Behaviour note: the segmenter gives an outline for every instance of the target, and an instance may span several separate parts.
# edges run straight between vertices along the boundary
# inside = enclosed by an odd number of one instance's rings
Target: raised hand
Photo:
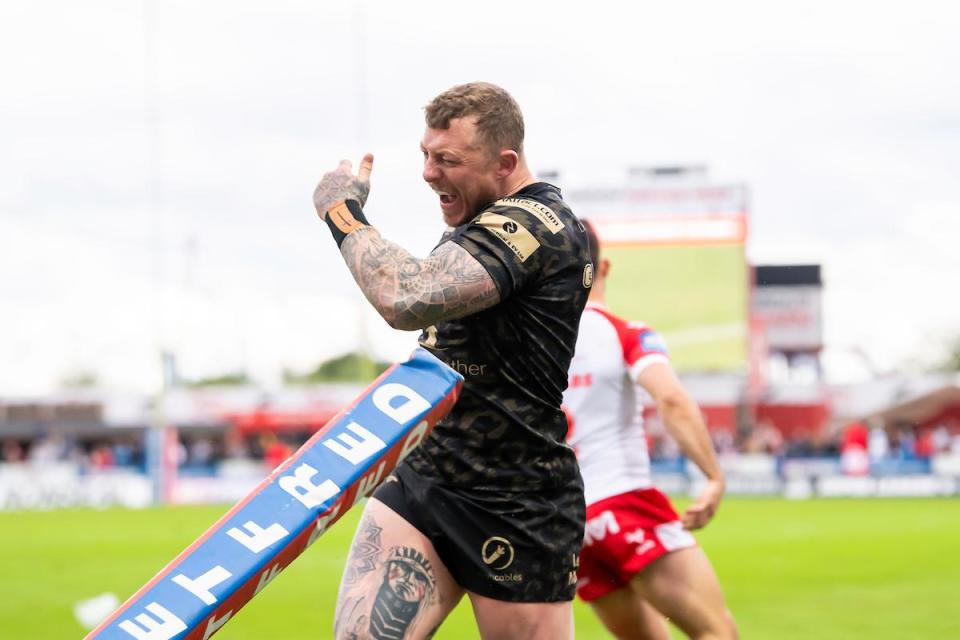
[[[357,176],[353,175],[351,162],[343,159],[334,171],[328,172],[323,176],[314,191],[313,200],[318,215],[321,219],[325,219],[327,211],[339,202],[349,199],[357,200],[361,207],[365,205],[370,189],[370,179],[373,163],[373,155],[368,153],[362,158]]]

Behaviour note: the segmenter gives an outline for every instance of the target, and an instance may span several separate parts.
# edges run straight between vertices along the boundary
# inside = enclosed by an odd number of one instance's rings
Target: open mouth
[[[454,203],[457,199],[457,197],[453,195],[445,193],[438,193],[440,200],[443,205],[449,205]]]

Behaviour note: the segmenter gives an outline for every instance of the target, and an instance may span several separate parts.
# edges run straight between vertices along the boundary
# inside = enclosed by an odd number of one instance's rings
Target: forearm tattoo
[[[398,245],[381,237],[375,229],[368,227],[348,235],[340,249],[352,274],[367,298],[391,326],[400,329],[415,329],[427,327],[441,321],[465,316],[495,305],[499,300],[499,291],[487,271],[462,247],[452,242],[444,242],[426,259],[418,259]]]

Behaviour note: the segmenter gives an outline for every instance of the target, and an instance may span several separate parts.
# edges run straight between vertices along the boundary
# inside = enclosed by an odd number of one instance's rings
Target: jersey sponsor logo
[[[642,544],[645,539],[645,532],[641,527],[635,530],[624,535],[624,540],[631,544]]]
[[[595,542],[604,540],[608,534],[616,534],[620,532],[620,528],[615,516],[611,510],[605,510],[600,515],[587,521],[585,527],[584,546],[591,546]]]
[[[499,571],[506,569],[513,563],[515,553],[512,544],[504,537],[494,536],[487,539],[484,543],[481,549],[481,557],[485,565],[489,566],[493,569]]]
[[[584,267],[582,281],[584,288],[591,288],[593,283],[594,277],[594,268],[592,263],[587,263]]]
[[[576,423],[574,415],[566,405],[561,404],[561,409],[565,416],[567,423],[567,431],[565,436],[565,440],[571,447],[578,458],[579,458],[579,446],[574,443],[575,423]]]
[[[573,586],[578,585],[578,577],[577,573],[580,565],[579,554],[574,553],[576,554],[572,554],[571,563],[572,569],[568,573],[568,586]]]
[[[656,332],[649,330],[640,335],[640,340],[641,348],[646,352],[656,352],[666,354],[668,351],[666,343],[662,336]]]
[[[487,374],[488,364],[483,364],[473,363],[457,359],[453,359],[446,362],[447,366],[448,366],[464,376],[482,376]]]
[[[518,583],[523,581],[523,575],[519,573],[512,573],[508,574],[497,574],[490,576],[494,581],[501,582],[513,582]]]
[[[625,534],[624,537],[625,542],[634,545],[634,551],[636,555],[642,555],[655,548],[657,544],[655,540],[646,538],[646,533],[643,528],[638,528],[633,531]]]
[[[438,347],[437,343],[438,339],[438,330],[435,324],[424,328],[424,329],[418,341],[419,344],[425,348],[435,351],[443,351],[447,349],[444,347]]]
[[[572,389],[575,388],[592,386],[593,382],[592,377],[592,373],[587,373],[583,374],[572,374],[569,379],[568,388]]]
[[[513,253],[519,258],[521,262],[525,262],[541,245],[527,229],[510,218],[502,215],[489,212],[485,212],[477,218],[476,223],[488,230],[508,246]]]
[[[499,205],[513,207],[522,209],[530,213],[536,217],[554,234],[564,228],[564,224],[553,210],[546,206],[538,202],[521,198],[505,198],[495,202],[494,205]]]
[[[656,548],[656,542],[652,540],[646,540],[645,542],[635,548],[636,555],[643,555],[648,552]]]

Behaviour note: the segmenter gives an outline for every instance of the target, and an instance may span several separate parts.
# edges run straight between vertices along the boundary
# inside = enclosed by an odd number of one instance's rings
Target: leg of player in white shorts
[[[429,638],[463,596],[464,590],[455,582],[427,537],[387,506],[372,497],[367,503],[351,549],[338,597],[335,625],[335,638],[346,640],[399,638],[410,639]],[[470,593],[470,597],[479,630],[484,640],[523,638],[534,640],[551,640],[573,638],[572,603],[514,603],[499,601]]]
[[[738,637],[734,621],[726,607],[718,579],[705,553],[698,547],[690,547],[668,553],[657,559],[634,577],[628,586],[591,602],[594,609],[606,626],[619,638],[660,640],[670,638],[662,621],[657,619],[657,611],[667,617],[689,637],[696,640],[734,639]]]

